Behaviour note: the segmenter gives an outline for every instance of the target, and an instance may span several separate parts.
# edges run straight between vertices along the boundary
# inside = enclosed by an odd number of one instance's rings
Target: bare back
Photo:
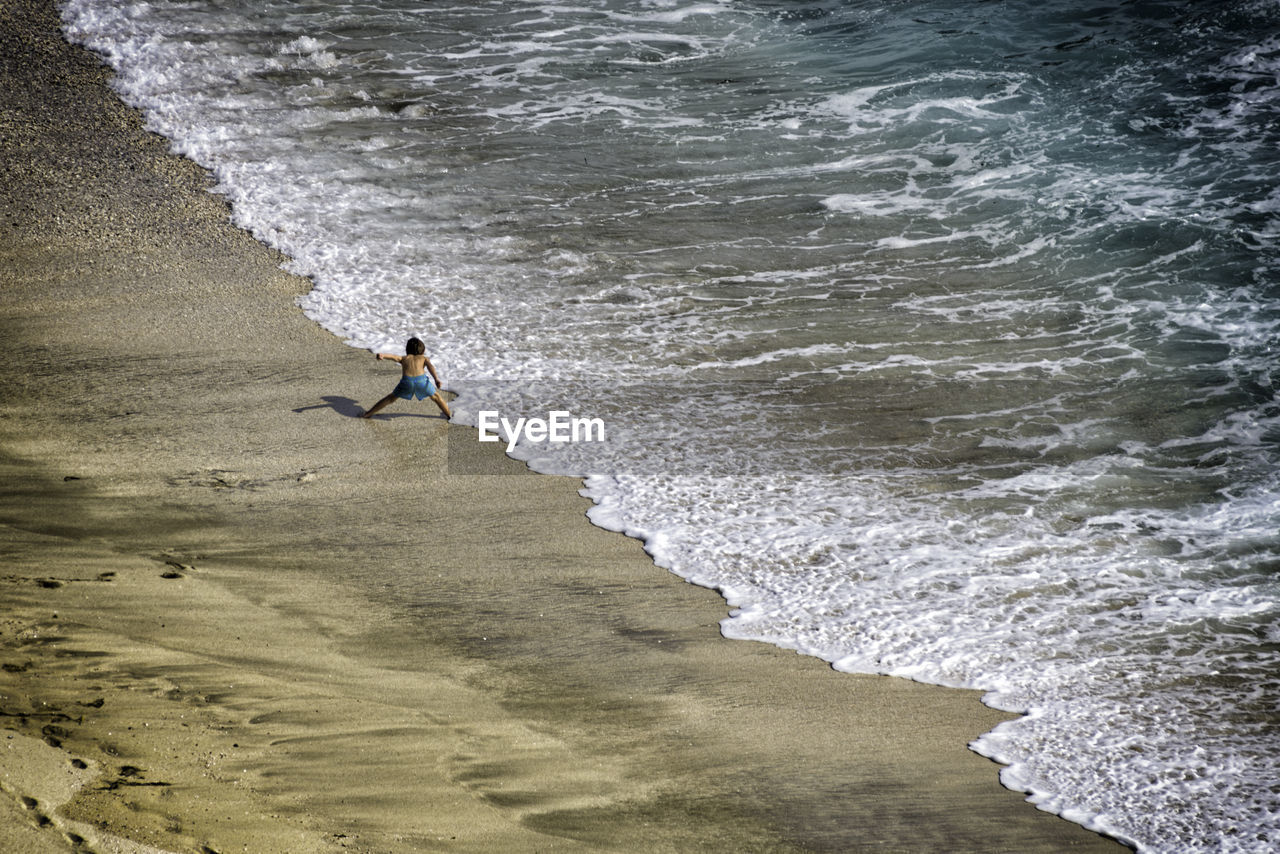
[[[402,367],[402,372],[404,376],[419,376],[425,373],[427,360],[426,355],[415,355],[408,354],[396,357]]]

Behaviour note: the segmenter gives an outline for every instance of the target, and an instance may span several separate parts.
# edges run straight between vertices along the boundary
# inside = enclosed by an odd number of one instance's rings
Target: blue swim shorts
[[[424,373],[418,376],[403,376],[393,392],[397,397],[408,400],[416,396],[418,400],[429,398],[437,392],[437,388],[429,375]]]

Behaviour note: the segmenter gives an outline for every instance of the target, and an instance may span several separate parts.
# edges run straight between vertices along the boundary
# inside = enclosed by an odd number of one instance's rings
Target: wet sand
[[[635,541],[590,526],[577,480],[530,475],[491,446],[459,440],[430,403],[396,404],[372,422],[355,417],[394,384],[394,369],[342,344],[295,308],[309,283],[280,271],[284,259],[237,230],[203,170],[171,154],[108,89],[109,74],[92,55],[62,42],[51,3],[9,0],[1,7],[0,360],[0,850],[31,852],[789,851],[1036,852],[1124,850],[1119,845],[1034,808],[997,784],[998,768],[964,746],[1006,717],[980,705],[977,695],[893,679],[839,675],[817,660],[719,636],[724,600],[656,568]],[[450,475],[447,447],[467,453],[491,475]]]

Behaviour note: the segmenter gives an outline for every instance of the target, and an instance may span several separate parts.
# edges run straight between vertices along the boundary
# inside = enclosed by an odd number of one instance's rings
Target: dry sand
[[[1,5],[0,184],[0,615],[0,851],[320,852],[757,851],[1051,852],[1121,850],[1119,845],[1034,808],[997,784],[998,768],[964,746],[1003,719],[971,694],[891,679],[840,675],[814,659],[718,635],[724,601],[655,567],[635,541],[590,527],[576,480],[529,475],[486,444],[474,452],[496,475],[449,475],[445,461],[447,426],[430,404],[397,404],[379,421],[353,417],[389,389],[395,374],[309,322],[294,305],[308,283],[280,271],[281,257],[236,230],[202,170],[170,153],[108,89],[109,74],[94,57],[61,41],[51,2],[7,0]]]

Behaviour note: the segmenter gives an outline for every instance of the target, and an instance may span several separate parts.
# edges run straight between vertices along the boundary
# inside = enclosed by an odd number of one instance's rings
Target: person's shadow
[[[355,400],[345,397],[325,395],[321,398],[324,403],[294,409],[293,412],[300,413],[317,409],[330,409],[345,417],[360,417],[365,410]]]
[[[321,398],[324,403],[301,407],[291,411],[298,413],[319,409],[330,409],[345,417],[355,418],[364,415],[365,409],[354,400],[346,397],[326,395]],[[427,414],[412,412],[387,412],[383,411],[374,416],[374,420],[409,417],[433,417]]]

